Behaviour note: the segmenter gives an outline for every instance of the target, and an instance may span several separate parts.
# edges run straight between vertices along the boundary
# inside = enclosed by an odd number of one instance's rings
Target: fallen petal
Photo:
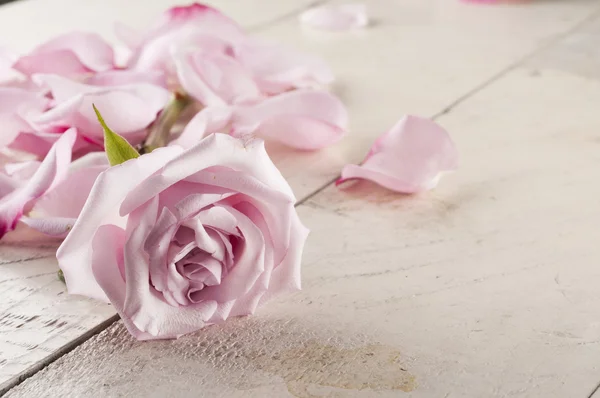
[[[49,73],[69,76],[84,73],[105,71],[114,68],[114,53],[112,47],[95,33],[73,32],[61,35],[37,47],[29,54],[19,58],[14,65],[13,68],[28,76],[37,73]]]
[[[315,56],[302,53],[286,47],[257,40],[245,40],[234,48],[235,57],[245,68],[251,72],[260,88],[265,94],[278,94],[294,88],[302,88],[329,84],[333,82],[334,78],[332,71],[324,61]]]
[[[315,28],[326,30],[334,30],[338,31],[347,30],[364,27],[368,25],[368,18],[365,4],[347,4],[345,5],[330,5],[322,6],[310,9],[301,14],[300,18],[300,22]]]
[[[457,151],[448,133],[441,127],[431,120],[414,116],[406,116],[389,131],[377,139],[361,166],[349,164],[345,166],[342,171],[341,178],[335,183],[338,185],[349,179],[365,179],[373,181],[391,190],[404,193],[415,193],[432,189],[437,185],[442,173],[456,170],[458,158]]]
[[[64,133],[61,137],[54,145],[38,169],[26,184],[5,197],[0,202],[0,238],[7,232],[14,229],[25,208],[34,200],[38,198],[53,187],[63,179],[68,171],[68,167],[71,161],[71,151],[77,135],[75,129],[70,129]]]
[[[348,124],[348,113],[342,102],[334,95],[326,91],[306,90],[296,90],[271,97],[254,106],[238,107],[234,113],[233,134],[237,136],[252,134],[270,139],[298,149],[311,150],[322,148],[336,142],[345,135]]]

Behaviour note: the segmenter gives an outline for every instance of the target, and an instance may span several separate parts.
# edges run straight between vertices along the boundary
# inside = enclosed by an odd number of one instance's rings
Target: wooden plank
[[[337,89],[348,104],[353,118],[353,134],[338,146],[318,153],[300,154],[281,149],[271,152],[301,199],[306,197],[336,174],[343,163],[360,159],[375,136],[388,127],[404,112],[431,114],[438,112],[545,42],[562,34],[583,20],[597,6],[589,1],[553,2],[539,2],[529,8],[511,7],[491,8],[469,8],[458,2],[410,1],[406,0],[392,3],[380,0],[372,8],[378,23],[373,29],[349,34],[321,34],[300,30],[292,17],[263,30],[263,34],[324,55],[333,65],[340,77]],[[344,213],[348,198],[330,189],[300,210],[306,221],[314,230],[306,259],[304,292],[265,309],[259,319],[233,322],[223,328],[211,328],[205,338],[213,343],[231,328],[246,330],[264,339],[284,336],[278,349],[293,365],[282,365],[282,361],[266,362],[258,368],[251,365],[241,371],[266,380],[268,384],[250,385],[249,389],[259,397],[261,392],[295,391],[302,396],[315,389],[325,391],[340,385],[354,388],[358,384],[341,376],[341,382],[323,381],[323,387],[319,387],[314,375],[305,380],[297,371],[309,369],[309,362],[293,362],[300,353],[309,348],[313,353],[329,353],[332,360],[326,361],[326,367],[357,365],[347,358],[370,358],[369,348],[378,354],[368,366],[379,366],[383,361],[392,360],[381,353],[390,347],[401,348],[402,366],[415,363],[413,376],[402,377],[400,386],[384,380],[378,388],[411,388],[414,376],[416,385],[424,382],[418,378],[428,362],[439,367],[431,367],[443,374],[434,358],[421,353],[431,354],[423,341],[414,350],[400,338],[412,333],[418,334],[429,325],[424,318],[420,328],[410,329],[411,322],[419,318],[418,306],[414,307],[397,298],[405,290],[390,288],[401,286],[402,278],[384,267],[380,276],[369,277],[370,270],[361,271],[369,266],[376,268],[387,262],[369,256],[369,250],[381,251],[388,256],[404,256],[405,252],[398,247],[398,237],[373,235],[367,246],[357,241],[377,226],[376,220],[387,225],[388,233],[398,233],[390,225],[398,211],[398,205],[364,205],[364,201],[357,199],[353,215],[343,222],[330,218]],[[12,377],[60,349],[112,315],[110,308],[72,297],[64,298],[58,295],[60,286],[53,276],[56,266],[54,261],[39,259],[18,265],[6,264],[7,269],[15,275],[8,285],[11,293],[31,286],[34,292],[11,308],[11,312],[22,305],[21,315],[28,319],[40,311],[69,319],[70,328],[61,332],[55,329],[47,330],[35,318],[30,321],[33,328],[29,333],[19,334],[19,321],[0,333],[0,340],[10,333],[14,339],[29,339],[33,332],[42,342],[53,341],[46,351],[39,346],[25,352],[17,361],[10,362],[11,372],[3,373],[3,377]],[[145,24],[157,11],[166,7],[167,1],[145,2],[146,14],[115,0],[90,5],[71,0],[31,1],[0,9],[0,33],[5,37],[14,37],[15,44],[22,48],[29,48],[39,41],[39,37],[75,28],[86,28],[106,34],[109,28],[107,21],[117,15],[124,21],[139,26]],[[218,375],[224,368],[200,361],[195,368],[182,352],[198,341],[198,335],[173,343],[133,344],[117,326],[90,344],[95,351],[78,350],[63,361],[72,361],[72,366],[86,372],[109,371],[96,360],[114,366],[125,360],[128,372],[142,367],[142,362],[128,359],[151,347],[166,347],[159,352],[174,361],[178,361],[208,375]],[[219,6],[249,27],[265,28],[275,12],[287,15],[298,7],[298,2],[265,2],[260,5],[242,5],[233,1],[218,2]],[[72,376],[60,378],[62,385],[77,391],[89,388],[112,395],[125,385],[104,387],[100,377],[110,377],[108,373],[89,374],[75,372]],[[426,230],[401,237],[417,247],[409,253],[418,260],[432,249],[425,237],[438,229],[435,221],[430,220]],[[417,227],[431,210],[440,214],[446,209],[443,187],[438,199],[423,199],[413,221]],[[54,391],[45,383],[58,384],[55,379],[36,378],[36,382],[28,383],[14,393],[35,390],[39,392]],[[469,116],[484,123],[469,131],[476,135],[501,113],[486,114],[487,108]],[[113,363],[106,350],[98,347],[99,342],[114,337],[113,344],[121,344]],[[343,252],[345,246],[363,250],[360,261],[345,257],[335,261],[335,253]],[[237,381],[214,383],[207,391],[237,391]],[[239,338],[248,347],[244,358],[252,364],[257,354],[255,341]],[[13,35],[17,21],[23,33],[23,20],[36,27],[30,34]],[[347,229],[345,241],[338,240],[322,246],[343,227]],[[474,205],[480,213],[469,211],[464,217],[480,217],[487,205],[483,201]],[[501,128],[485,134],[493,142],[504,136]],[[465,119],[453,126],[450,117],[444,120],[453,130],[464,131]],[[511,95],[505,92],[505,97],[492,105],[509,108]],[[507,239],[499,242],[511,250],[524,242]],[[561,77],[565,92],[571,91],[574,80]],[[417,274],[420,282],[413,286],[414,290],[429,284],[429,279]],[[2,358],[22,355],[2,346]],[[84,355],[94,362],[82,368],[77,355]],[[394,196],[391,200],[387,193],[375,190],[375,195],[391,202],[399,200]],[[412,315],[399,321],[393,316],[398,309]],[[364,303],[372,303],[382,307],[370,317],[365,314],[374,310]],[[431,319],[440,311],[439,303],[429,307]],[[477,234],[462,231],[464,238],[480,239]],[[475,162],[473,167],[481,172],[491,169]],[[298,318],[298,325],[287,328],[286,324],[292,318]],[[131,383],[135,375],[127,373],[120,379]],[[390,377],[398,378],[398,368],[389,368]],[[369,367],[357,367],[362,373],[373,376]],[[69,9],[78,19],[55,11]],[[461,150],[471,145],[469,138],[461,142]],[[462,274],[466,278],[473,269],[472,263]],[[363,317],[358,323],[351,320],[354,313]],[[235,365],[215,359],[215,363],[230,367]],[[505,115],[505,128],[514,129]],[[28,278],[31,272],[42,274],[38,277]],[[377,247],[380,237],[386,245]],[[72,383],[81,383],[82,388],[73,387]],[[331,335],[342,336],[329,342]],[[444,187],[451,187],[453,183],[450,179]],[[363,396],[370,396],[370,391],[362,391]],[[455,219],[452,228],[460,228]],[[444,322],[450,322],[452,317],[444,317]],[[45,372],[39,377],[46,377],[52,373]],[[183,383],[182,389],[194,386]],[[436,342],[437,350],[442,344],[441,340]],[[351,296],[359,286],[356,298]],[[445,263],[440,257],[438,267]],[[360,377],[351,372],[353,380]],[[328,316],[333,322],[327,327]],[[511,203],[517,206],[516,196]],[[524,157],[524,150],[516,155]],[[458,247],[455,254],[463,253]],[[477,181],[470,181],[470,185],[476,185]],[[524,100],[523,108],[530,103]],[[586,372],[581,375],[588,381]],[[310,348],[313,340],[316,348]],[[168,378],[156,378],[166,382]]]
[[[190,396],[262,397],[266,396],[337,397],[588,397],[598,384],[597,364],[600,359],[600,323],[597,319],[600,247],[595,240],[600,214],[597,210],[600,196],[600,152],[598,148],[600,81],[553,69],[522,67],[507,74],[440,119],[456,139],[462,158],[460,171],[444,179],[436,191],[416,196],[398,195],[363,182],[341,190],[331,186],[299,207],[302,218],[312,231],[305,255],[302,292],[273,302],[254,317],[236,320],[177,340],[146,343],[134,342],[119,322],[9,392],[8,397],[47,395],[160,396]]]

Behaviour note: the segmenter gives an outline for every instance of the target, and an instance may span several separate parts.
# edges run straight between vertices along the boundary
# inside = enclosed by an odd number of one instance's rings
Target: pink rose
[[[110,168],[98,177],[87,202],[71,232],[58,250],[57,257],[64,274],[69,292],[110,301],[121,316],[129,331],[140,340],[177,337],[234,316],[250,314],[261,304],[276,293],[300,288],[300,263],[302,250],[308,231],[301,223],[294,207],[295,199],[289,186],[268,157],[261,141],[245,142],[223,134],[213,134],[188,150],[175,146],[162,148]]]

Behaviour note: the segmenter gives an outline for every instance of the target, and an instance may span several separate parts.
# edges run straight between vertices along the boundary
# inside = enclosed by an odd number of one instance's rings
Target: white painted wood
[[[600,381],[596,366],[600,360],[600,322],[597,315],[600,300],[597,234],[600,198],[600,132],[600,81],[574,72],[574,68],[519,66],[439,119],[452,132],[461,153],[461,170],[445,178],[435,191],[417,196],[398,195],[364,182],[340,190],[331,186],[299,207],[302,219],[312,230],[305,256],[302,292],[271,303],[254,317],[230,321],[176,341],[136,343],[119,322],[11,391],[9,397],[48,395],[100,396],[349,397],[588,397]]]
[[[403,389],[412,397],[497,396],[587,397],[600,379],[595,373],[600,327],[597,321],[597,250],[591,239],[598,224],[597,133],[600,129],[600,86],[566,61],[562,65],[541,56],[556,51],[553,47],[464,102],[440,120],[455,135],[462,157],[460,172],[446,179],[436,192],[413,198],[399,196],[365,184],[342,191],[330,187],[300,208],[302,218],[313,230],[304,261],[304,291],[273,303],[251,319],[235,321],[174,342],[134,343],[119,323],[13,390],[9,396],[75,395],[200,396],[398,396]],[[369,30],[345,34],[320,33],[299,29],[293,16],[270,24],[307,3],[294,1],[214,2],[246,26],[257,28],[261,34],[322,55],[331,62],[339,79],[336,89],[350,108],[354,132],[337,146],[318,153],[292,153],[279,147],[270,151],[301,199],[334,177],[345,162],[360,160],[375,137],[406,112],[434,115],[533,51],[566,34],[598,9],[596,1],[539,1],[526,6],[473,7],[454,0],[370,1],[376,24]],[[37,315],[24,327],[13,321],[0,330],[0,384],[28,369],[113,315],[109,307],[60,294],[62,287],[54,278],[55,260],[41,259],[1,265],[0,299],[11,303],[0,315],[17,310],[23,321]],[[44,36],[78,27],[107,33],[107,20],[115,17],[140,27],[170,1],[144,1],[148,14],[122,1],[110,0],[94,4],[73,0],[31,0],[0,9],[0,37],[11,37],[19,48],[29,48]],[[6,255],[10,261],[32,256],[29,250],[14,249]],[[63,317],[69,323],[45,329],[44,322]],[[39,345],[14,347],[8,341],[34,342]],[[70,9],[77,18],[67,16],[63,9]],[[28,32],[22,25],[36,26]]]

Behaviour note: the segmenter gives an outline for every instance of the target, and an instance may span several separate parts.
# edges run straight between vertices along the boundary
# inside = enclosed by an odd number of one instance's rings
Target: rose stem
[[[150,131],[140,151],[141,154],[151,152],[157,148],[166,146],[168,143],[170,133],[173,126],[177,121],[183,110],[192,103],[192,99],[187,94],[177,91],[176,90],[174,97],[161,113],[155,123],[151,126]]]

